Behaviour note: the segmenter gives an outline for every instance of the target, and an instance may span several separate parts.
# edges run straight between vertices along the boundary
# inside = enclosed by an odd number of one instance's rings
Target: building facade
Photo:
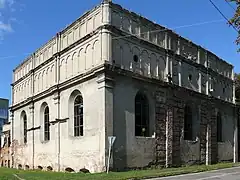
[[[167,167],[190,163],[203,163],[208,164],[224,161],[237,161],[238,155],[237,111],[235,107],[235,95],[233,66],[207,50],[178,35],[170,30],[154,23],[109,1],[104,1],[99,5],[89,11],[54,37],[46,44],[34,53],[14,70],[14,81],[12,85],[11,127],[13,167],[26,169],[34,168],[59,171],[71,170],[78,171],[84,168],[94,172],[101,172],[106,170],[108,151],[108,136],[116,136],[110,166],[115,169],[142,167],[155,164],[163,165]]]
[[[2,132],[3,125],[8,122],[9,112],[8,114],[9,108],[9,100],[7,99],[0,98],[0,132]]]
[[[1,133],[0,138],[0,162],[1,166],[3,166],[10,167],[11,157],[9,152],[8,149],[10,145],[10,141],[9,141],[11,137],[10,136],[10,129],[7,129],[7,131],[5,127],[8,126],[6,125],[10,126],[9,123],[9,100],[7,99],[0,98],[0,135]]]

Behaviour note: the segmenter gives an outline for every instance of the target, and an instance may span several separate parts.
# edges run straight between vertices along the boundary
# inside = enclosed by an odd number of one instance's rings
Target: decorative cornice
[[[10,107],[12,111],[14,111],[33,102],[37,101],[53,94],[64,90],[79,83],[95,77],[101,77],[100,74],[102,73],[104,74],[103,78],[99,78],[97,81],[100,83],[106,81],[114,82],[114,76],[119,76],[117,75],[123,76],[153,84],[157,85],[159,88],[168,89],[168,88],[173,90],[185,92],[200,99],[205,100],[211,100],[211,101],[216,103],[217,104],[221,103],[222,104],[233,107],[236,107],[236,105],[230,102],[219,99],[215,97],[209,96],[205,94],[198,92],[173,84],[166,82],[160,79],[156,79],[151,77],[147,77],[127,70],[121,69],[120,67],[111,65],[112,64],[105,64],[100,66],[94,71],[79,75],[73,78],[66,81],[66,82],[59,84],[59,89],[57,85],[56,85],[45,91],[27,100]]]
[[[29,129],[27,129],[28,132],[33,131],[34,131],[41,128],[41,126],[36,126],[38,127],[33,127]]]
[[[58,123],[63,123],[68,122],[66,121],[70,119],[68,118],[65,118],[61,119],[55,119],[55,121],[51,121],[50,124],[54,125]]]
[[[57,85],[55,85],[44,91],[29,98],[24,101],[18,103],[10,107],[11,110],[14,111],[24,106],[29,105],[32,103],[42,99],[48,96],[53,95],[55,94],[53,93],[58,93],[70,87],[80,83],[88,80],[97,76],[96,74],[99,74],[99,72],[103,72],[105,68],[105,65],[103,64],[96,67],[91,70],[74,77],[68,80]]]

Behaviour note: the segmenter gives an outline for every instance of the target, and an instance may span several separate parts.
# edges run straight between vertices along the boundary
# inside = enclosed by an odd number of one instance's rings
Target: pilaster
[[[202,77],[202,74],[200,70],[198,70],[198,77],[199,75],[198,84],[198,88],[200,94],[202,90],[202,79],[201,81]]]
[[[207,127],[206,144],[206,165],[208,165],[212,164],[217,163],[218,148],[217,135],[217,126],[216,121],[217,123],[216,115],[217,117],[217,112],[214,106],[215,105],[210,102],[210,98],[208,104],[207,123]]]
[[[166,64],[165,71],[165,75],[164,80],[165,78],[168,83],[168,79],[167,76],[168,78],[169,68],[169,56],[167,53],[166,58]]]
[[[109,146],[108,139],[109,136],[114,136],[113,125],[113,113],[114,85],[114,79],[111,77],[105,74],[99,74],[98,77],[97,81],[98,85],[98,91],[100,91],[102,104],[100,108],[101,108],[100,112],[102,112],[101,114],[100,123],[100,127],[104,127],[100,131],[102,132],[100,136],[100,142],[102,142],[100,146],[102,146],[100,149],[101,157],[104,157],[104,159],[101,159],[100,162],[104,162],[104,166],[108,165],[107,164],[108,150]],[[113,157],[110,162],[110,168],[113,168],[113,164],[114,157],[113,150],[112,153],[112,157]]]
[[[208,113],[207,105],[207,101],[203,100],[201,101],[200,112],[200,163],[203,164],[203,163],[208,164],[206,152],[207,152],[207,140],[208,136],[207,125],[207,111]]]
[[[233,82],[232,95],[233,95],[232,99],[232,103],[235,104],[236,104],[236,96],[235,91],[236,93],[236,87],[234,82]]]
[[[32,146],[32,169],[34,169],[35,165],[34,167],[35,161],[35,134],[34,130],[35,126],[34,119],[34,104],[32,104],[34,103],[30,104],[29,108],[30,116],[29,116],[32,128],[31,129],[33,130],[27,133],[31,136],[30,137],[28,137],[32,139],[32,144],[31,142]]]
[[[61,142],[60,135],[61,137],[60,130],[60,124],[58,121],[57,126],[58,127],[54,129],[56,129],[55,133],[56,137],[57,137],[55,141],[56,157],[56,161],[58,165],[58,172],[59,172],[61,168],[59,167],[61,167],[60,156],[60,146],[61,148],[60,140]],[[60,120],[60,95],[58,91],[54,93],[53,98],[54,103],[55,107],[55,112],[53,120],[53,122],[55,122],[59,120]],[[53,125],[51,120],[51,125]]]
[[[55,70],[54,79],[55,82],[54,83],[55,85],[59,84],[60,78],[60,57],[58,53],[55,57],[55,63],[54,61],[55,66]]]
[[[239,132],[238,127],[239,127],[238,122],[239,124],[238,119],[238,111],[237,107],[234,107],[234,142],[233,157],[233,162],[236,163],[238,162],[238,130]]]
[[[112,63],[112,37],[110,31],[104,28],[103,28],[101,32],[101,38],[102,48],[101,54],[102,52],[102,62],[105,62]],[[108,0],[104,0],[102,4],[102,25],[103,25],[107,26],[111,24],[111,9],[110,4]]]
[[[161,90],[157,90],[155,99],[156,99],[155,109],[156,117],[155,121],[156,125],[156,140],[155,144],[156,154],[156,159],[155,161],[156,165],[165,165],[167,164],[166,159],[167,156],[166,151],[166,112],[167,114],[166,108],[166,104],[165,106],[166,101],[166,97],[165,92]],[[168,162],[169,164],[169,161]]]
[[[201,55],[200,57],[201,50],[200,52],[200,47],[198,47],[197,59],[197,63],[200,64],[201,60]]]
[[[15,148],[15,144],[16,144],[14,140],[14,113],[11,109],[10,114],[11,129],[11,168],[14,168],[14,160]]]
[[[179,86],[182,86],[182,62],[183,61],[179,60],[178,65],[178,76],[179,80],[178,83],[179,81]]]
[[[174,129],[173,124],[173,111],[174,111],[172,107],[170,105],[167,109],[167,113],[166,126],[166,167],[168,167],[172,165],[173,161],[173,127]]]

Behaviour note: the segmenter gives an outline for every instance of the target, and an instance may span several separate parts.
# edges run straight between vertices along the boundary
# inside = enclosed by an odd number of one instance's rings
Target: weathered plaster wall
[[[181,56],[176,56],[172,54],[165,52],[165,50],[157,48],[154,48],[145,44],[130,38],[128,39],[119,39],[118,36],[114,36],[112,42],[113,60],[115,65],[120,67],[123,69],[151,78],[158,79],[162,81],[167,81],[167,75],[168,73],[172,74],[172,80],[174,84],[184,87],[191,90],[205,94],[210,94],[215,97],[229,102],[233,102],[233,81],[229,78],[223,77],[219,74],[214,73],[210,71],[205,67],[199,68],[197,63],[193,63],[186,59],[183,60]]]
[[[28,58],[20,65],[14,70],[13,87],[13,105],[20,102],[25,100],[31,96],[32,91],[33,87],[32,83],[34,82],[34,89],[35,87],[34,95],[45,90],[55,84],[56,75],[59,66],[61,71],[60,80],[62,82],[69,78],[86,71],[91,69],[95,66],[100,64],[102,59],[102,49],[103,45],[101,40],[104,39],[103,35],[99,32],[94,36],[90,38],[87,38],[90,34],[95,35],[93,34],[100,26],[104,25],[108,14],[103,13],[107,7],[101,5],[86,13],[82,17],[77,20],[64,30],[58,34],[43,46],[36,51],[33,55]],[[54,55],[59,52],[63,51],[67,48],[83,38],[87,39],[81,43],[79,43],[73,48],[63,55],[59,64],[55,63]],[[32,70],[38,67],[38,70],[34,72],[34,77],[32,77]]]
[[[52,95],[45,98],[34,103],[34,127],[39,127],[41,128],[34,131],[34,163],[35,167],[42,166],[45,170],[49,165],[56,171],[58,167],[58,145],[59,132],[58,125],[56,124],[50,126],[50,141],[44,141],[44,134],[43,107],[48,106],[50,111],[50,121],[54,121],[59,118],[62,119],[69,118],[66,123],[60,124],[60,170],[64,171],[68,166],[77,172],[82,168],[86,168],[93,172],[99,172],[104,170],[105,164],[105,134],[104,117],[101,111],[103,107],[104,94],[98,89],[97,79],[92,79],[89,81],[80,83],[60,92],[60,117],[58,117],[58,105],[54,99],[55,95]],[[28,165],[32,168],[33,146],[32,135],[33,131],[28,131],[28,141],[26,145],[23,144],[23,123],[19,116],[24,109],[28,118],[28,129],[32,128],[30,110],[26,107],[15,112],[14,118],[14,126],[15,134],[14,139],[17,143],[15,157],[15,168],[20,164],[24,166]],[[74,92],[80,92],[83,98],[84,108],[84,137],[73,137],[73,124],[74,120],[73,115],[73,103],[70,99]]]
[[[164,80],[167,80],[166,75],[170,73],[174,83],[201,93],[207,94],[211,93],[215,97],[231,102],[233,102],[233,66],[222,60],[212,53],[170,31],[134,13],[122,8],[121,6],[113,4],[111,7],[112,11],[112,25],[117,29],[121,30],[121,34],[113,36],[112,40],[113,42],[113,59],[117,65],[119,65],[123,68],[129,70],[148,76]],[[139,57],[139,63],[134,62],[133,56],[136,55]],[[165,53],[167,48],[174,53]]]
[[[233,139],[234,133],[234,126],[235,122],[234,121],[236,117],[236,115],[234,118],[233,111],[232,112],[231,109],[224,107],[222,107],[219,111],[222,115],[222,127],[223,132],[222,137],[223,141],[218,143],[218,160],[221,161],[232,161],[233,159],[233,153],[234,143]]]
[[[130,167],[140,167],[147,166],[154,159],[155,153],[155,139],[154,135],[155,131],[155,105],[153,95],[155,87],[129,78],[123,77],[116,77],[115,81],[116,81],[114,88],[114,134],[116,137],[116,141],[114,145],[113,158],[114,168],[119,169]],[[150,137],[135,137],[135,97],[138,91],[144,91],[147,95],[150,107],[149,112],[150,110]]]
[[[157,24],[156,24],[149,20],[133,12],[127,10],[118,5],[114,4],[111,6],[112,12],[111,14],[112,18],[112,25],[120,29],[125,32],[135,35],[138,37],[157,45],[166,49],[170,49],[174,52],[192,61],[210,68],[216,72],[225,76],[225,77],[232,78],[232,71],[233,67],[226,62],[222,60],[212,53],[195,44],[188,40]]]
[[[87,12],[77,20],[71,24],[65,29],[61,32],[61,37],[57,36],[54,37],[44,45],[37,50],[34,55],[25,60],[20,66],[15,69],[14,76],[14,81],[16,81],[28,74],[32,68],[35,68],[43,63],[49,59],[56,53],[64,49],[85,36],[89,34],[95,30],[103,24],[102,11],[103,7],[102,6],[98,6],[93,9]]]
[[[165,87],[161,87],[153,84],[146,81],[138,80],[121,76],[117,76],[114,88],[114,134],[117,138],[114,147],[114,155],[113,161],[115,169],[120,169],[128,167],[143,167],[155,162],[170,166],[174,165],[198,163],[206,163],[207,159],[211,163],[218,161],[228,161],[233,159],[234,153],[233,139],[234,125],[235,118],[233,114],[233,108],[230,106],[226,107],[221,101],[204,98],[188,90]],[[150,112],[150,137],[135,137],[135,106],[134,104],[137,91],[142,91],[147,94],[149,102]],[[184,108],[187,103],[192,108],[193,120],[193,140],[184,140]],[[224,112],[222,129],[223,142],[217,142],[217,123],[216,112]],[[206,133],[208,123],[210,126],[208,143],[208,151],[206,147]],[[156,96],[159,92],[159,88],[163,94],[160,98]],[[162,99],[159,105],[158,98]]]

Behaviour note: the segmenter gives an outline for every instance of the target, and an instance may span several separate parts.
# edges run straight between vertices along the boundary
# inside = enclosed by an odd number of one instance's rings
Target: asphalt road
[[[240,167],[236,167],[232,168],[226,169],[212,171],[199,173],[191,174],[181,175],[177,176],[167,177],[151,179],[152,180],[240,180]]]

